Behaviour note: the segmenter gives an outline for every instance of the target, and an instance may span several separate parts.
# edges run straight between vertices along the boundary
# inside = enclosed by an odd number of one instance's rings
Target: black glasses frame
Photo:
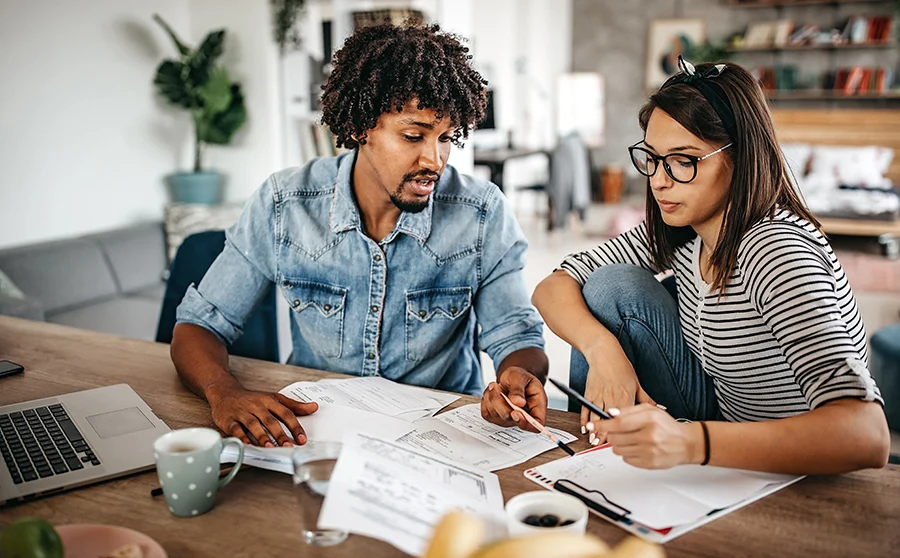
[[[680,183],[690,183],[696,178],[698,170],[698,163],[732,146],[731,142],[712,152],[704,156],[696,156],[688,154],[678,153],[673,153],[663,156],[657,155],[638,145],[644,141],[642,140],[627,148],[633,165],[640,174],[649,178],[654,176],[660,166],[660,161],[665,171],[673,181]],[[678,157],[688,159],[692,164],[692,176],[687,180],[681,180],[675,177],[668,160],[671,157]],[[642,170],[638,165],[635,159],[635,152],[639,152],[646,155],[654,164],[653,171],[648,173]]]

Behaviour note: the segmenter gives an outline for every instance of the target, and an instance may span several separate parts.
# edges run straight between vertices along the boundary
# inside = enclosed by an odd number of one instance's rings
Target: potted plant
[[[201,161],[206,144],[227,145],[246,120],[246,111],[240,85],[231,81],[226,69],[216,63],[224,48],[225,30],[211,31],[195,50],[181,41],[167,23],[158,15],[154,15],[154,19],[171,38],[179,54],[178,59],[166,59],[158,66],[154,81],[158,93],[171,105],[189,111],[193,123],[194,137],[194,163],[192,172],[176,172],[165,177],[175,202],[216,204],[222,200],[223,176],[218,172],[204,169]]]

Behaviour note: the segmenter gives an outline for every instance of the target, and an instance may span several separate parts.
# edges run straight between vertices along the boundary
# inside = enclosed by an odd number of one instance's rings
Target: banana
[[[467,558],[476,552],[484,540],[484,526],[481,520],[477,517],[454,511],[444,516],[437,526],[423,558]]]
[[[488,546],[476,553],[470,558],[504,558],[533,556],[559,558],[597,558],[603,556],[609,551],[609,547],[603,542],[595,537],[579,535],[572,533],[547,533],[502,540]]]

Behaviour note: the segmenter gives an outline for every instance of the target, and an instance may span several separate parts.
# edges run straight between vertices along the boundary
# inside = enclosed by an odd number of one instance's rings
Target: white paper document
[[[347,433],[360,432],[375,435],[389,439],[398,439],[416,428],[414,424],[393,417],[343,406],[321,403],[317,411],[310,415],[297,417],[305,432],[309,441],[326,441],[341,442]],[[252,446],[245,446],[244,464],[291,474],[293,473],[291,458],[292,448],[263,448]],[[238,452],[233,446],[229,446],[223,451],[221,462],[236,462]],[[283,424],[281,425],[288,435],[293,436]]]
[[[601,494],[604,501],[615,508],[629,510],[628,519],[655,530],[661,530],[686,525],[695,526],[710,519],[712,512],[723,510],[754,499],[797,481],[802,477],[764,473],[709,466],[683,465],[661,470],[642,469],[629,465],[608,446],[602,446],[578,454],[572,458],[550,462],[525,472],[526,478],[552,489],[553,482],[565,479],[575,484],[591,495]],[[645,531],[637,534],[651,538],[653,534]]]
[[[403,436],[399,441],[420,451],[434,453],[464,463],[493,471],[516,465],[557,446],[543,435],[525,431],[517,427],[506,428],[489,423],[482,418],[479,404],[471,404],[445,412],[434,418],[421,420],[415,423],[415,430]],[[560,430],[549,428],[563,443],[574,441],[575,436]]]
[[[327,379],[314,382],[298,382],[290,385],[280,391],[283,395],[302,402],[314,402],[339,405],[411,420],[432,415],[447,405],[460,398],[456,395],[436,392],[422,388],[397,383],[382,377],[375,376],[345,379]]]
[[[437,523],[444,514],[455,509],[479,516],[486,523],[489,539],[505,535],[504,503],[497,476],[481,469],[434,456],[419,453],[395,442],[362,434],[352,434],[345,438],[342,451],[334,470],[318,522],[320,528],[340,529],[382,540],[411,555],[418,556],[424,552]]]

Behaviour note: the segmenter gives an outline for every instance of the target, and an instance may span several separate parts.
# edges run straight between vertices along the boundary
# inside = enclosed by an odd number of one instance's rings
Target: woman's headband
[[[722,122],[732,142],[736,142],[737,138],[736,123],[732,107],[720,86],[715,82],[715,78],[721,75],[727,68],[726,64],[717,64],[697,73],[694,66],[679,56],[678,61],[680,72],[671,77],[660,87],[660,91],[672,85],[682,83],[694,87],[706,98]]]

